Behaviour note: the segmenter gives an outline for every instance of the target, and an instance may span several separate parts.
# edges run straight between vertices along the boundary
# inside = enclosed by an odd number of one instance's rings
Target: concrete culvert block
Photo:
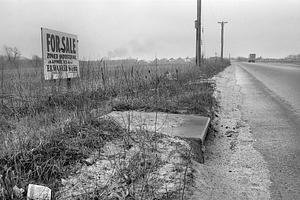
[[[51,200],[51,189],[47,187],[39,185],[29,184],[28,187],[27,196],[27,200]]]

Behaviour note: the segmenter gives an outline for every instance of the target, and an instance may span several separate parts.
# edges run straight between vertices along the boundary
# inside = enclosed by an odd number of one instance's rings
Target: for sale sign
[[[44,74],[45,80],[57,79],[64,78],[72,78],[79,77],[79,72],[78,43],[78,39],[76,35],[57,31],[44,28],[41,28],[42,46],[42,53],[44,70]]]

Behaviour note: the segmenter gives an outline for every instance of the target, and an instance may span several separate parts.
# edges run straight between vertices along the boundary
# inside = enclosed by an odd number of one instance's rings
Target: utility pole
[[[223,22],[219,22],[217,23],[221,24],[221,59],[223,62],[223,53],[224,39],[224,24],[229,23],[227,22],[221,21]]]
[[[197,20],[195,21],[196,35],[196,65],[199,67],[201,67],[202,56],[201,55],[201,0],[197,0]]]

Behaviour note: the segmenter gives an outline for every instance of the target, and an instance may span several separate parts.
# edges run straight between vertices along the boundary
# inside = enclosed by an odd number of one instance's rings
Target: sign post
[[[78,40],[77,35],[62,32],[44,28],[41,28],[42,51],[42,55],[44,72],[44,79],[46,80],[67,79],[67,85],[69,89],[71,86],[71,78],[80,77],[79,62],[78,45]]]

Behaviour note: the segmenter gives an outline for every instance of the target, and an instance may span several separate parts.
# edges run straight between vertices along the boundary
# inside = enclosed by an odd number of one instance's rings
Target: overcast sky
[[[81,58],[94,59],[108,56],[112,58],[131,58],[149,59],[167,57],[194,57],[195,51],[195,36],[194,21],[196,17],[196,10],[197,0],[0,0],[0,44],[2,54],[4,45],[16,47],[20,50],[23,56],[30,57],[35,54],[41,55],[40,27],[43,27],[70,33],[77,34],[79,39],[79,53]],[[220,53],[220,25],[216,23],[223,20],[230,22],[225,27],[225,56],[247,56],[251,51],[262,57],[284,57],[290,54],[300,54],[300,0],[202,0],[204,33],[203,38],[203,47],[205,56],[213,56]]]

